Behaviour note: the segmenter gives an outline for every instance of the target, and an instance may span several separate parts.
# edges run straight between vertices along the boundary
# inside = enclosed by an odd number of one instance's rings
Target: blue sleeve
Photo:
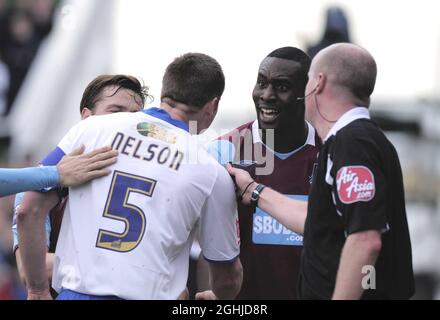
[[[59,181],[59,174],[56,166],[49,166],[47,167],[39,167],[16,169],[0,169],[0,197],[26,191],[39,190],[57,185]]]
[[[13,218],[12,224],[13,246],[13,251],[15,254],[15,252],[18,247],[18,240],[17,219],[17,210],[21,203],[23,199],[24,193],[20,193],[16,195],[15,200]],[[50,239],[51,227],[49,214],[47,214],[45,222],[46,237],[46,241],[48,248],[50,244]]]
[[[57,165],[65,155],[64,151],[61,148],[57,147],[49,153],[40,163],[41,165],[46,166],[50,166]]]
[[[45,166],[54,166],[58,164],[65,155],[64,151],[61,148],[57,147],[54,149],[48,154],[46,156],[41,162],[40,160],[40,165]],[[56,187],[55,186],[51,186],[38,191],[44,192],[48,192],[54,189]],[[58,189],[59,196],[62,189]]]

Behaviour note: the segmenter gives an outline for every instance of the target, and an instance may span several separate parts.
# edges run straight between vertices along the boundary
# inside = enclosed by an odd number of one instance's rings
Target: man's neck
[[[271,139],[267,139],[266,135],[269,132],[263,129],[259,133],[264,144],[265,144],[276,152],[283,153],[287,153],[295,150],[299,148],[305,144],[308,136],[309,130],[307,123],[305,121],[300,125],[294,125],[281,131],[276,129],[275,130],[271,130],[274,134],[274,145],[269,145],[272,143],[266,143],[266,141],[271,141]]]
[[[160,105],[160,108],[164,110],[170,115],[172,119],[179,120],[188,124],[190,120],[188,116],[187,112],[185,112],[185,108],[188,108],[183,104],[172,101],[162,101]]]
[[[334,123],[325,122],[315,126],[315,129],[320,139],[324,142],[324,141],[334,124]]]
[[[350,110],[356,105],[352,99],[344,98],[346,99],[334,100],[331,101],[327,100],[317,107],[320,113],[317,116],[316,123],[313,124],[315,128],[318,135],[323,142],[332,128],[336,123],[344,114]]]

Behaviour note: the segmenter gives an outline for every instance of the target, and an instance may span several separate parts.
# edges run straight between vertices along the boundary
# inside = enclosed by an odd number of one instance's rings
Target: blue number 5
[[[115,171],[113,176],[111,185],[103,214],[104,217],[124,222],[126,227],[122,233],[117,233],[106,230],[100,229],[97,238],[96,246],[100,248],[121,252],[127,252],[136,248],[144,236],[146,224],[146,220],[145,215],[141,208],[127,202],[132,192],[151,197],[153,193],[156,184],[155,180],[118,171]]]

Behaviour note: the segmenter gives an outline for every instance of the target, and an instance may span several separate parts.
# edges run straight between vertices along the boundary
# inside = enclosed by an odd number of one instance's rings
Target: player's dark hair
[[[225,85],[225,78],[221,67],[217,61],[211,57],[207,55],[199,53],[187,53],[175,59],[167,68],[163,77],[162,85],[161,100],[168,99],[194,107],[201,108],[212,99],[216,97],[220,98],[223,93]]]
[[[299,49],[294,47],[283,47],[275,50],[266,56],[271,57],[282,59],[290,60],[296,62],[299,66],[298,70],[295,73],[298,88],[297,88],[300,92],[304,92],[306,85],[308,81],[308,74],[310,67],[311,63],[311,59],[306,53]]]
[[[142,106],[144,105],[147,97],[151,97],[148,94],[148,87],[142,85],[140,81],[136,78],[132,76],[119,74],[117,75],[101,75],[92,80],[86,88],[83,94],[80,105],[80,112],[85,108],[93,110],[96,104],[102,97],[103,90],[107,87],[112,86],[118,87],[112,95],[112,96],[116,94],[121,88],[128,89],[132,91],[139,96],[142,102]]]

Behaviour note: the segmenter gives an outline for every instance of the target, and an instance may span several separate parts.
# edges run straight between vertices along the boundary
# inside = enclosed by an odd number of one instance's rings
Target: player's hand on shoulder
[[[218,300],[218,299],[212,290],[208,290],[204,291],[196,293],[195,298],[195,300]]]
[[[108,175],[111,171],[105,168],[117,162],[118,151],[112,150],[110,146],[102,147],[84,155],[84,146],[79,147],[81,148],[76,149],[71,153],[63,157],[57,166],[60,178],[60,186],[76,186],[97,178]]]

